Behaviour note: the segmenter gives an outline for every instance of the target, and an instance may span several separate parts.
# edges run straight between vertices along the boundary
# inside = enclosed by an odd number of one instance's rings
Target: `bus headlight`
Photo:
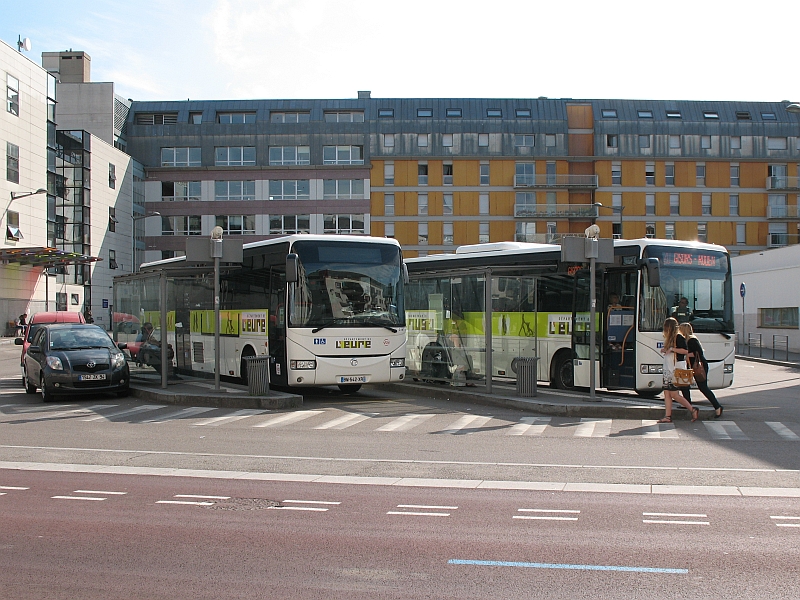
[[[663,365],[659,364],[642,364],[640,367],[641,374],[661,374],[663,370]]]
[[[732,374],[733,372],[734,365],[732,364],[725,364],[724,367],[724,371],[722,371],[726,374]]]
[[[405,358],[391,358],[390,361],[390,367],[393,368],[401,368],[405,367]]]
[[[294,370],[316,370],[316,360],[290,360],[290,368]]]

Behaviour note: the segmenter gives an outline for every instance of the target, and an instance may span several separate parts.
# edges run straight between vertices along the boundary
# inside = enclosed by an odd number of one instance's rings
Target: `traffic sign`
[[[744,298],[746,293],[746,287],[744,282],[742,282],[740,286],[740,294],[742,298]]]

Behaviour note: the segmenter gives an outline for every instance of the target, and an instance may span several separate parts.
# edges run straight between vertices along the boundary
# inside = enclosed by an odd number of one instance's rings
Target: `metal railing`
[[[772,335],[771,346],[765,346],[762,334],[747,333],[747,343],[743,345],[741,354],[745,355],[744,351],[746,348],[746,356],[756,356],[755,352],[757,348],[758,358],[764,358],[765,349],[769,355],[770,353],[773,360],[780,360],[783,355],[785,362],[791,362],[789,346],[789,336],[776,334]]]
[[[767,177],[766,184],[766,190],[795,190],[800,191],[800,177],[792,176],[773,176]]]
[[[514,187],[519,188],[580,188],[593,189],[598,187],[598,179],[597,175],[546,174],[542,175],[538,174],[516,174],[514,181]]]
[[[767,239],[767,246],[770,248],[783,247],[800,243],[800,237],[798,234],[778,233],[769,233]]]
[[[772,205],[767,207],[767,219],[795,219],[800,218],[800,213],[798,213],[798,205]]]
[[[543,218],[595,218],[599,217],[596,205],[580,204],[516,204],[514,210],[514,217]]]

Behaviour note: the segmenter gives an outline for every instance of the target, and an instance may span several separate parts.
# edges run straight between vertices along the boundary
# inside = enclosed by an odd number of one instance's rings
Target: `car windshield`
[[[98,348],[107,348],[112,349],[115,347],[113,342],[105,332],[98,328],[93,327],[84,329],[75,329],[71,328],[61,329],[51,331],[49,341],[49,348],[52,350],[64,350]]]

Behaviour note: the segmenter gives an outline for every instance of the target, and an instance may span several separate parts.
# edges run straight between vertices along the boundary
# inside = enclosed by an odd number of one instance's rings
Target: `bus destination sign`
[[[664,251],[662,255],[663,264],[666,266],[675,266],[705,268],[720,268],[719,256],[711,254],[698,253],[692,252],[668,251]]]

